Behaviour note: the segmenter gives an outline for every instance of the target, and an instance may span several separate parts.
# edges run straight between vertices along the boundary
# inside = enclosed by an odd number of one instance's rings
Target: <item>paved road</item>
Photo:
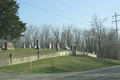
[[[120,66],[115,66],[113,67],[105,68],[92,70],[88,71],[78,72],[69,73],[59,74],[16,74],[4,73],[0,72],[0,80],[120,80]]]

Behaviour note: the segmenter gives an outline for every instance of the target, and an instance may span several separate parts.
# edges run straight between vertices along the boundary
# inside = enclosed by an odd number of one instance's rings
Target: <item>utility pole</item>
[[[117,20],[117,16],[120,16],[119,14],[117,15],[115,11],[115,15],[112,16],[113,19],[115,16],[115,21],[111,21],[116,23],[116,30],[117,42],[117,48],[118,52],[117,50],[118,54],[117,57],[118,55],[118,60],[120,60],[119,47],[119,46],[118,33],[117,22],[120,21],[120,20]]]

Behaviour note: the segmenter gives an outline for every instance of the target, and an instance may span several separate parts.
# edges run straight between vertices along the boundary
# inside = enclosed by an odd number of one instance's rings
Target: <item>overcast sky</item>
[[[69,24],[73,24],[81,29],[87,29],[91,28],[90,23],[89,23],[92,19],[92,17],[91,17],[94,13],[98,14],[98,16],[101,20],[105,18],[108,18],[104,25],[109,28],[110,27],[115,27],[115,22],[113,25],[112,22],[112,16],[115,15],[115,11],[118,14],[120,14],[120,0],[17,0],[18,3],[20,3],[19,14],[20,20],[28,24],[26,25],[28,26],[33,25],[38,27],[43,24],[45,23],[46,24],[56,25],[60,27],[64,24],[65,25]],[[120,30],[120,22],[118,22],[118,27]],[[120,16],[117,18],[120,19]]]

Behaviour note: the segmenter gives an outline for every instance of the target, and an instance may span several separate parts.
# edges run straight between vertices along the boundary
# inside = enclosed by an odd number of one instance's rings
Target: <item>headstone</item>
[[[52,49],[54,49],[54,45],[52,45]]]
[[[39,49],[39,40],[37,40],[37,45],[36,49]]]
[[[34,48],[36,49],[36,45]]]
[[[30,50],[31,49],[31,45],[29,45]]]
[[[2,43],[0,41],[0,48],[2,48]]]
[[[49,49],[51,49],[51,44],[49,44]]]
[[[15,49],[13,47],[13,43],[11,42],[6,42],[5,45],[5,49],[8,50]]]
[[[24,47],[23,47],[25,50],[26,46],[24,42]]]
[[[2,49],[5,49],[5,45],[3,43],[1,46]]]
[[[76,54],[77,47],[76,44],[72,44],[71,49],[73,55],[77,55]]]
[[[65,43],[65,49],[67,49],[67,43]]]
[[[86,49],[86,55],[88,55],[88,51]]]
[[[46,49],[45,45],[44,48],[45,49]]]
[[[56,44],[56,48],[59,49],[59,44]]]
[[[95,54],[94,50],[93,53],[94,54]]]
[[[39,44],[39,50],[41,48]]]
[[[70,50],[70,49],[67,45],[67,43],[65,43],[65,48],[66,50]]]

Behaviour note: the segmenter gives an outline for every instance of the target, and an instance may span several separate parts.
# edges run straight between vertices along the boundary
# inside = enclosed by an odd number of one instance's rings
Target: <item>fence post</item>
[[[53,63],[51,63],[52,65],[52,69],[54,74],[54,70]]]
[[[10,64],[12,64],[13,55],[10,53]]]
[[[39,58],[39,50],[38,52],[38,60]]]
[[[30,71],[32,74],[32,62],[31,60],[31,66]]]

